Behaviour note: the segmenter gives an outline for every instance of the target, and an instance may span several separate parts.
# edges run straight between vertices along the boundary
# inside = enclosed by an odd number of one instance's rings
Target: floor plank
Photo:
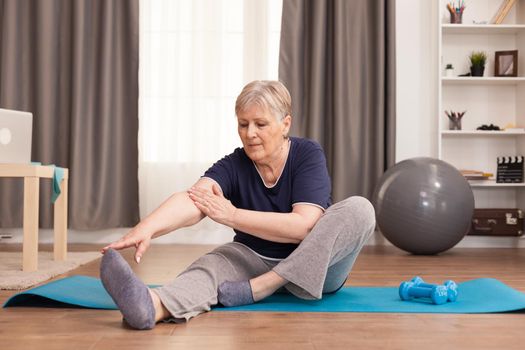
[[[134,331],[124,327],[118,311],[76,309],[8,308],[0,311],[0,343],[3,349],[163,349],[170,348],[193,349],[374,349],[436,349],[445,347],[449,349],[522,349],[525,343],[525,313],[467,315],[435,314],[316,313],[271,313],[211,312],[197,317],[186,324],[159,324],[153,331]],[[432,282],[441,282],[449,278],[458,282],[481,277],[494,277],[525,293],[525,249],[453,249],[438,256],[412,256],[393,247],[366,247],[358,259],[347,284],[358,286],[398,286],[401,281],[419,275]],[[130,263],[144,282],[160,284],[168,282],[197,257],[214,248],[211,246],[153,245],[143,259],[140,265]],[[60,277],[79,274],[98,277],[99,259]],[[69,249],[77,251],[98,250],[98,245],[71,245]],[[5,302],[14,292],[0,290],[0,303]],[[19,245],[2,244],[0,251],[21,249]],[[123,253],[128,261],[132,261],[132,250]],[[50,246],[41,246],[45,250],[52,250]]]

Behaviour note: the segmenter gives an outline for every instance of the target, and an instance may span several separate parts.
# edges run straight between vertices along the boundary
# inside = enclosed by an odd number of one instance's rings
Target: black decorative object
[[[519,183],[523,182],[524,158],[523,156],[509,156],[507,157],[497,157],[497,174],[496,183]]]
[[[495,125],[492,124],[488,125],[483,124],[477,128],[477,130],[488,131],[499,131],[501,130],[499,126]]]

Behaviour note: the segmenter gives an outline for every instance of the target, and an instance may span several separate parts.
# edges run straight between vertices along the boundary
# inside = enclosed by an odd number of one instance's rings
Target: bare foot
[[[167,318],[171,316],[169,312],[164,306],[161,301],[159,296],[153,290],[149,289],[149,292],[151,296],[155,310],[155,322],[158,322]]]
[[[270,271],[250,280],[253,298],[256,302],[261,300],[271,295],[280,288],[289,282],[273,271]]]

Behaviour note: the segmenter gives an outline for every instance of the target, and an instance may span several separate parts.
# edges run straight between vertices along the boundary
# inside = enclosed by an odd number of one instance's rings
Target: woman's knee
[[[354,223],[359,222],[364,228],[368,228],[375,227],[375,211],[373,206],[368,199],[360,196],[351,196],[331,206],[328,210],[336,213],[350,222]]]

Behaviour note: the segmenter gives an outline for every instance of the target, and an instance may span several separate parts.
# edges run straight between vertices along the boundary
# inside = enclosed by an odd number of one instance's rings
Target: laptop
[[[14,110],[0,109],[0,163],[22,163],[29,164],[31,161],[32,123],[32,114],[28,112],[16,111]]]

